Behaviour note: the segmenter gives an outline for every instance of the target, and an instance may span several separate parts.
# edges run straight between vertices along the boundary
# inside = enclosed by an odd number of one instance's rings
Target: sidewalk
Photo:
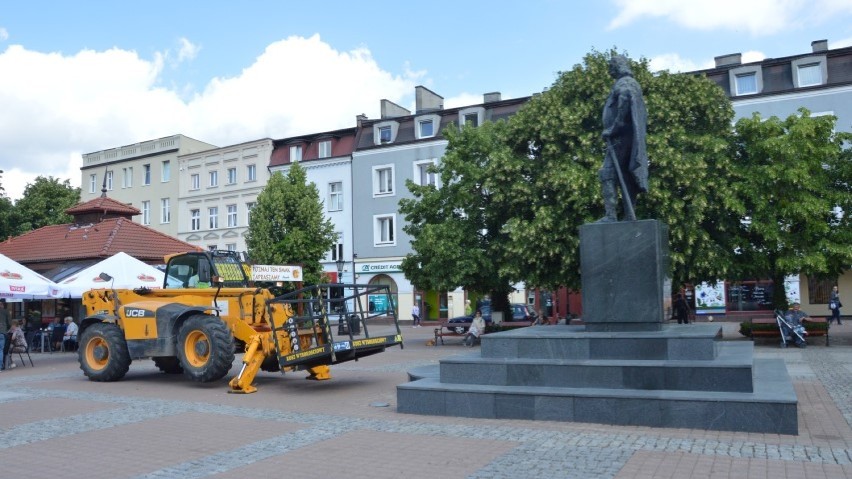
[[[830,348],[817,339],[806,349],[780,349],[776,340],[757,341],[754,356],[784,358],[799,398],[799,436],[542,422],[487,420],[408,415],[396,413],[396,385],[407,381],[406,371],[450,355],[470,353],[459,341],[448,340],[444,346],[427,346],[435,326],[402,327],[406,347],[330,368],[334,379],[324,382],[305,381],[305,373],[259,373],[257,394],[227,395],[227,379],[203,385],[159,373],[149,360],[134,361],[125,380],[113,383],[93,383],[84,378],[73,353],[32,353],[35,368],[20,367],[0,373],[0,413],[4,419],[0,435],[0,477],[41,478],[58,475],[64,478],[224,478],[261,477],[314,478],[362,477],[379,478],[678,478],[682,477],[757,478],[797,477],[818,478],[852,477],[852,322],[832,327]],[[738,334],[738,323],[721,323],[725,340],[748,341]],[[238,360],[230,374],[238,372]]]

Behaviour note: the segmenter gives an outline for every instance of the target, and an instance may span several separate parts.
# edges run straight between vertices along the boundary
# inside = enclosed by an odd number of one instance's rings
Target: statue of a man
[[[617,197],[616,182],[620,186],[624,208],[624,220],[636,221],[634,209],[637,193],[648,191],[648,161],[646,151],[646,133],[647,115],[640,84],[633,78],[628,59],[621,55],[613,55],[609,64],[610,73],[615,82],[603,110],[603,129],[602,136],[606,143],[606,152],[603,166],[599,172],[606,215],[598,221],[603,222],[617,221]]]

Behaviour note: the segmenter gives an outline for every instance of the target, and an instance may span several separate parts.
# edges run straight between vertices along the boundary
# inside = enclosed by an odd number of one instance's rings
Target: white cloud
[[[695,61],[690,59],[680,57],[677,53],[667,53],[652,57],[650,60],[650,71],[655,72],[666,70],[673,72],[688,72],[713,68],[715,65],[715,60],[711,58],[699,61]],[[747,63],[761,61],[766,58],[764,53],[757,51],[748,51],[742,53],[742,63]]]
[[[195,59],[201,49],[201,47],[192,43],[186,38],[181,38],[178,40],[180,47],[178,53],[178,62],[182,62],[186,60],[190,60]]]
[[[2,181],[9,197],[18,199],[26,184],[38,175],[68,178],[79,187],[81,154],[180,133],[221,146],[267,137],[276,138],[354,126],[356,114],[364,113],[373,118],[378,116],[379,100],[385,98],[398,103],[413,95],[415,82],[425,72],[411,72],[395,75],[380,68],[365,47],[346,52],[336,51],[315,35],[309,38],[291,37],[271,44],[254,62],[234,77],[212,79],[201,92],[184,101],[184,92],[159,86],[159,82],[167,54],[156,54],[152,60],[141,59],[135,52],[113,49],[100,52],[85,50],[73,55],[35,52],[18,45],[9,46],[0,58],[0,100],[0,168],[5,170]],[[198,51],[189,41],[183,42],[186,56]]]
[[[4,41],[8,39],[9,37],[8,31],[5,28],[1,27],[0,28],[0,41]]]
[[[680,0],[614,0],[615,5],[621,10],[609,25],[609,29],[616,29],[638,21],[646,17],[663,17],[686,28],[701,30],[725,29],[744,30],[756,35],[777,33],[791,28],[801,28],[841,13],[852,13],[852,2],[846,0],[692,0],[687,2]]]

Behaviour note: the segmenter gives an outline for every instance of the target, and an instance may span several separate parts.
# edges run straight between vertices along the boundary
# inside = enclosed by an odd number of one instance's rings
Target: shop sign
[[[362,263],[357,265],[356,269],[359,274],[375,274],[397,272],[402,272],[400,262],[382,262],[380,263]]]

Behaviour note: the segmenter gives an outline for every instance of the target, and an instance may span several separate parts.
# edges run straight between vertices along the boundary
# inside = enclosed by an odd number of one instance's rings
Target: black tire
[[[268,372],[281,372],[281,368],[279,364],[277,355],[273,354],[268,356],[267,356],[261,364],[261,370]]]
[[[124,377],[129,369],[131,360],[125,339],[121,330],[117,325],[109,323],[96,323],[86,328],[80,336],[78,355],[80,366],[84,373],[90,380],[101,382],[117,381]]]
[[[458,326],[455,327],[451,328],[453,332],[457,333],[458,334],[465,334],[469,328]]]
[[[220,379],[226,375],[232,367],[235,356],[234,338],[225,324],[219,317],[205,314],[196,314],[188,318],[181,327],[178,338],[178,356],[185,376],[196,382],[211,382]]]
[[[153,359],[154,363],[160,371],[166,374],[179,374],[183,373],[183,369],[179,360],[177,357],[154,357]]]

